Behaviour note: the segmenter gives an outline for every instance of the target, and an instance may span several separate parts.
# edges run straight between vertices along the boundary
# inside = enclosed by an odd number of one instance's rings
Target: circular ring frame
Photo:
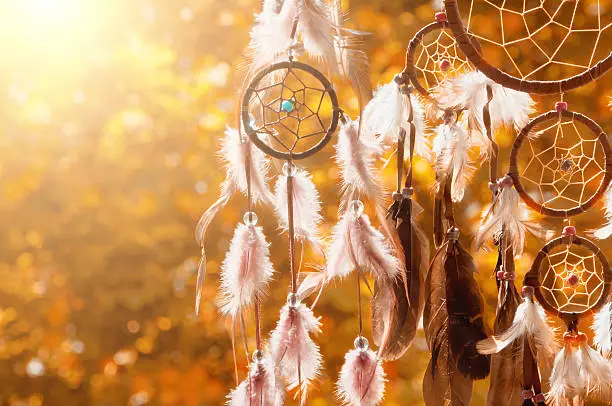
[[[330,141],[333,134],[337,127],[342,111],[339,107],[337,96],[330,81],[319,71],[309,65],[295,61],[286,61],[274,64],[258,72],[248,86],[244,94],[241,106],[241,115],[243,128],[252,142],[265,153],[273,157],[285,160],[297,160],[309,157],[319,151]],[[258,83],[267,75],[275,71],[283,69],[304,71],[309,74],[319,81],[323,87],[324,91],[328,93],[332,104],[332,114],[331,121],[325,134],[318,143],[307,150],[296,153],[280,151],[272,147],[259,138],[256,130],[252,128],[249,112],[249,103]]]
[[[602,307],[606,302],[610,293],[610,286],[612,283],[612,270],[606,257],[597,245],[591,241],[583,237],[577,236],[563,236],[554,239],[547,243],[538,253],[529,271],[525,276],[523,284],[534,288],[535,295],[538,301],[546,311],[554,314],[563,319],[572,319],[577,315],[584,316],[592,313]],[[602,264],[602,269],[604,282],[601,296],[595,304],[587,310],[579,313],[569,313],[560,311],[545,299],[543,294],[540,280],[539,269],[542,262],[547,255],[555,248],[562,245],[568,245],[569,243],[582,246],[591,251]]]
[[[587,210],[595,204],[604,194],[612,180],[612,148],[607,135],[598,124],[586,116],[582,114],[569,111],[564,111],[560,113],[556,111],[550,111],[537,117],[528,123],[521,131],[514,142],[510,156],[510,162],[508,174],[513,180],[515,188],[525,203],[532,209],[544,215],[565,218],[579,214]],[[523,143],[528,136],[531,130],[537,125],[552,119],[559,119],[560,114],[563,117],[578,121],[583,124],[597,136],[596,138],[603,148],[605,161],[604,164],[605,170],[604,177],[595,194],[579,206],[568,210],[553,209],[544,206],[536,202],[527,192],[521,182],[518,167],[518,153]]]
[[[504,72],[490,64],[482,55],[470,40],[468,32],[462,20],[458,4],[458,0],[444,0],[444,3],[449,26],[461,49],[474,66],[489,78],[502,86],[523,92],[531,93],[544,94],[563,93],[582,86],[602,76],[612,68],[612,52],[604,59],[585,71],[572,77],[555,81],[541,81],[521,79]]]

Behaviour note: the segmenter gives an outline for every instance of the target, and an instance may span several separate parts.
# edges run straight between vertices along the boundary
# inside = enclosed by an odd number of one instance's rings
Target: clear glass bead
[[[244,224],[249,226],[253,226],[257,225],[258,221],[258,219],[257,215],[253,212],[249,212],[244,213],[243,220]]]
[[[298,295],[294,293],[290,293],[287,298],[287,304],[291,307],[295,308],[296,307],[300,304],[300,301]]]
[[[369,349],[369,344],[368,340],[364,337],[362,336],[358,336],[354,341],[354,345],[355,349],[362,351],[365,351]]]
[[[262,350],[255,350],[252,355],[252,358],[253,362],[262,362],[264,357],[264,354]]]
[[[359,200],[354,200],[349,203],[349,211],[354,217],[358,217],[361,216],[364,210],[364,206],[362,202]]]
[[[293,176],[295,173],[295,165],[291,164],[293,163],[285,162],[282,169],[284,175],[287,176]]]

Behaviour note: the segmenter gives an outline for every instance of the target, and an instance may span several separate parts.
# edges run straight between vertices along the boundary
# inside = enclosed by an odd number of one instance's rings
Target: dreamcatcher
[[[516,307],[511,324],[497,331],[494,337],[479,343],[479,350],[484,354],[510,352],[511,366],[515,379],[520,379],[522,389],[521,396],[526,404],[545,404],[537,359],[547,364],[558,350],[553,334],[546,322],[544,309],[560,317],[567,325],[563,350],[556,355],[551,380],[551,387],[548,397],[553,404],[576,404],[570,402],[582,402],[586,396],[601,391],[603,382],[609,382],[612,366],[589,346],[585,335],[577,330],[579,320],[604,304],[608,296],[610,271],[606,258],[592,242],[577,236],[574,226],[565,226],[562,237],[550,241],[539,253],[525,278],[521,304]],[[519,195],[530,208],[547,215],[566,218],[584,211],[599,199],[610,183],[610,174],[607,167],[610,161],[610,146],[606,135],[597,124],[585,116],[567,110],[567,103],[559,102],[553,111],[538,116],[524,127],[514,142],[510,157],[510,168],[507,176],[502,180],[496,208],[481,226],[481,234],[496,230],[511,244],[506,248],[516,253],[522,252],[526,230],[538,232],[521,213],[519,206]],[[596,330],[605,319],[605,313],[601,314]],[[502,266],[512,263],[510,254]]]

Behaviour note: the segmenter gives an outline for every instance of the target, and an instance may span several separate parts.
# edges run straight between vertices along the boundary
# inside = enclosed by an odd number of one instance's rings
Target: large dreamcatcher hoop
[[[564,235],[549,242],[539,251],[529,271],[525,276],[524,285],[533,287],[537,299],[546,310],[565,320],[589,314],[603,306],[607,300],[612,280],[612,270],[604,254],[596,244],[585,238],[575,235],[566,231]]]
[[[273,157],[286,160],[299,160],[312,155],[327,145],[336,129],[342,111],[339,107],[337,96],[329,80],[320,72],[309,65],[295,61],[284,61],[270,66],[260,71],[251,82],[244,93],[241,112],[243,128],[255,145],[267,154]]]
[[[542,214],[555,217],[568,217],[584,212],[603,196],[612,179],[612,148],[606,134],[598,124],[584,115],[566,110],[566,103],[558,103],[557,110],[545,113],[535,118],[522,129],[515,141],[510,156],[509,174],[512,178],[516,189],[525,203],[534,210]]]
[[[534,2],[518,1],[513,2],[481,0],[444,0],[450,27],[460,47],[470,61],[482,72],[492,80],[514,90],[541,94],[562,93],[584,85],[605,74],[612,66],[612,54],[601,39],[612,26],[612,15],[600,6],[599,0],[594,8],[582,2],[559,1],[548,4],[543,0]],[[585,47],[585,43],[592,44],[592,50],[587,63],[574,59],[582,54],[574,51]],[[502,68],[494,66],[486,59],[493,55],[507,59]],[[486,24],[482,24],[484,16],[476,15],[476,10],[487,10]],[[589,11],[593,19],[576,19],[576,15],[583,12],[587,16]],[[473,38],[486,45],[481,52]],[[517,54],[528,55],[523,62],[516,59]],[[490,12],[498,13],[499,19],[491,18]],[[554,76],[555,80],[542,80],[538,78]],[[467,25],[462,21],[462,14],[467,17]]]

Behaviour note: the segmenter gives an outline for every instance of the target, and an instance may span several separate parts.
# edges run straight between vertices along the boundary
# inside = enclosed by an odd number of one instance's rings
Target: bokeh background
[[[194,272],[200,250],[193,237],[194,225],[202,211],[214,201],[224,175],[215,155],[224,126],[235,121],[235,105],[240,84],[238,70],[259,0],[5,0],[0,3],[0,405],[220,405],[233,384],[233,363],[227,323],[219,316],[214,303],[218,271],[234,227],[246,209],[245,199],[238,197],[214,220],[207,245],[209,277],[200,318],[193,316]],[[372,83],[388,82],[403,66],[405,48],[413,33],[431,20],[437,5],[420,0],[350,1],[350,26],[372,33],[365,40],[372,63]],[[324,332],[317,339],[324,355],[325,372],[311,393],[310,405],[337,404],[332,393],[343,358],[357,333],[355,285],[350,280],[326,290],[316,312],[322,316]],[[421,405],[421,380],[428,358],[422,331],[404,359],[384,365],[388,377],[386,405]],[[284,240],[268,208],[259,208],[260,219],[271,242],[277,276],[264,307],[264,332],[270,331],[286,296],[289,274]],[[332,146],[305,162],[321,191],[326,221],[322,231],[328,232],[337,217],[337,169],[331,164]],[[610,76],[565,96],[572,108],[588,114],[605,128],[611,126],[608,108]],[[458,210],[467,244],[489,195],[484,167]],[[479,279],[487,301],[487,318],[492,321],[496,297],[492,271],[495,258],[490,254],[478,254]],[[421,224],[430,231],[430,187],[434,177],[427,163],[416,161],[417,198],[426,209]],[[336,82],[344,108],[355,115],[357,103],[347,85]],[[600,205],[576,220],[581,227],[592,227],[603,222]],[[526,254],[517,263],[519,273],[524,273],[541,242],[530,237]],[[487,381],[476,384],[474,405],[484,404]],[[501,133],[498,140],[503,149],[501,168],[514,134]],[[556,101],[555,97],[537,98],[539,111],[548,110]],[[241,376],[245,371],[244,352],[237,352]],[[610,49],[612,39],[608,35],[602,39]],[[562,221],[550,223],[560,231]]]

